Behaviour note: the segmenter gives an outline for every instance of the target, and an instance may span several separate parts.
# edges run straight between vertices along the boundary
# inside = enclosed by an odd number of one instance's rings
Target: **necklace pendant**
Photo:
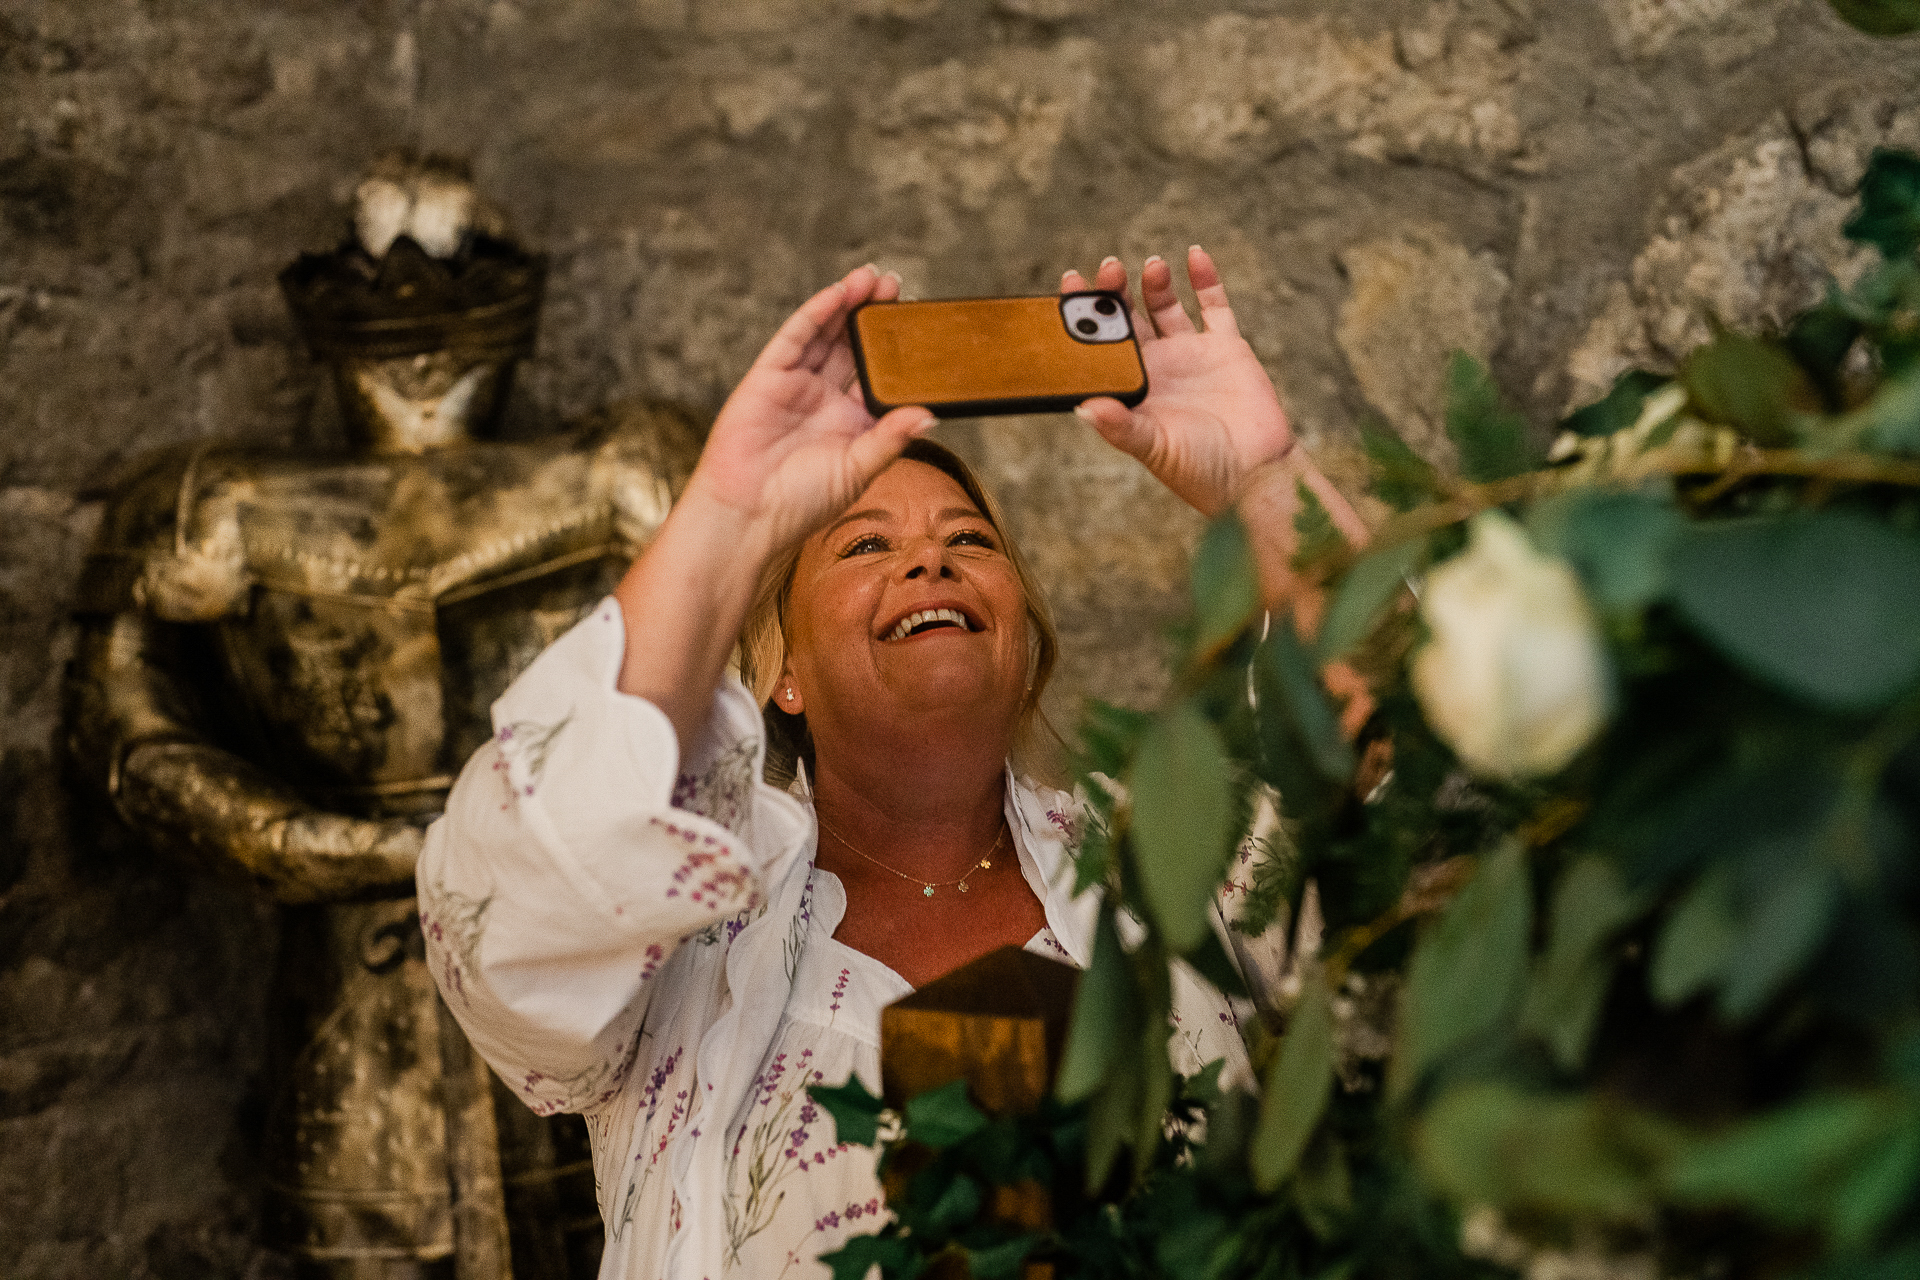
[[[984,859],[978,864],[981,870],[990,869],[992,864],[990,860]]]
[[[929,883],[923,888],[923,896],[930,897],[934,896],[935,886]]]
[[[965,893],[969,891],[967,883],[963,880],[958,883],[957,887],[960,892]]]

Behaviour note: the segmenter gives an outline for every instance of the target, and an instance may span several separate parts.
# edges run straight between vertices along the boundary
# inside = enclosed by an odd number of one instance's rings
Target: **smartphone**
[[[1148,382],[1125,300],[1115,292],[1090,290],[1058,295],[869,303],[857,308],[849,319],[849,333],[867,408],[877,416],[902,405],[921,405],[941,418],[1066,411],[1087,399],[1107,395],[1133,407],[1147,395]]]

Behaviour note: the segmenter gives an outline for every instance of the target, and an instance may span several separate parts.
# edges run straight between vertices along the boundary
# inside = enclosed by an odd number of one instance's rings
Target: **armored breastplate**
[[[469,444],[418,455],[321,458],[206,451],[162,470],[145,484],[149,500],[125,505],[88,572],[84,595],[115,598],[167,621],[198,624],[203,660],[218,665],[219,678],[201,683],[229,702],[203,718],[231,729],[231,747],[305,790],[319,807],[371,817],[434,813],[455,769],[488,735],[488,707],[512,677],[616,583],[627,562],[658,526],[697,454],[697,435],[679,416],[650,410],[536,442]]]

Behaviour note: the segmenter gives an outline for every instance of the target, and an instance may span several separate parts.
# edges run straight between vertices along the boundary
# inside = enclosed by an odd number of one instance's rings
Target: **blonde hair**
[[[803,714],[790,714],[777,707],[773,697],[789,656],[784,618],[802,548],[796,544],[768,565],[742,631],[739,654],[740,676],[759,703],[768,729],[768,779],[785,782],[794,776],[796,760],[812,768],[812,745]],[[955,481],[991,525],[1011,563],[1024,594],[1029,631],[1029,680],[1023,699],[1013,751],[1021,764],[1042,770],[1042,737],[1061,742],[1039,707],[1058,658],[1058,636],[1045,599],[1009,531],[1000,507],[964,460],[945,446],[923,438],[910,441],[901,458],[930,465]]]

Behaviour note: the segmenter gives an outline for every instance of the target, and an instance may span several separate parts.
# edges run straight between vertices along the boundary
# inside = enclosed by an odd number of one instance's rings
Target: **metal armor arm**
[[[81,637],[69,677],[70,744],[76,759],[105,788],[121,817],[135,829],[211,864],[239,865],[282,902],[301,903],[388,895],[409,890],[423,832],[406,819],[368,820],[316,809],[252,763],[212,743],[197,726],[193,705],[178,679],[181,624],[163,622],[135,611],[82,619]]]

